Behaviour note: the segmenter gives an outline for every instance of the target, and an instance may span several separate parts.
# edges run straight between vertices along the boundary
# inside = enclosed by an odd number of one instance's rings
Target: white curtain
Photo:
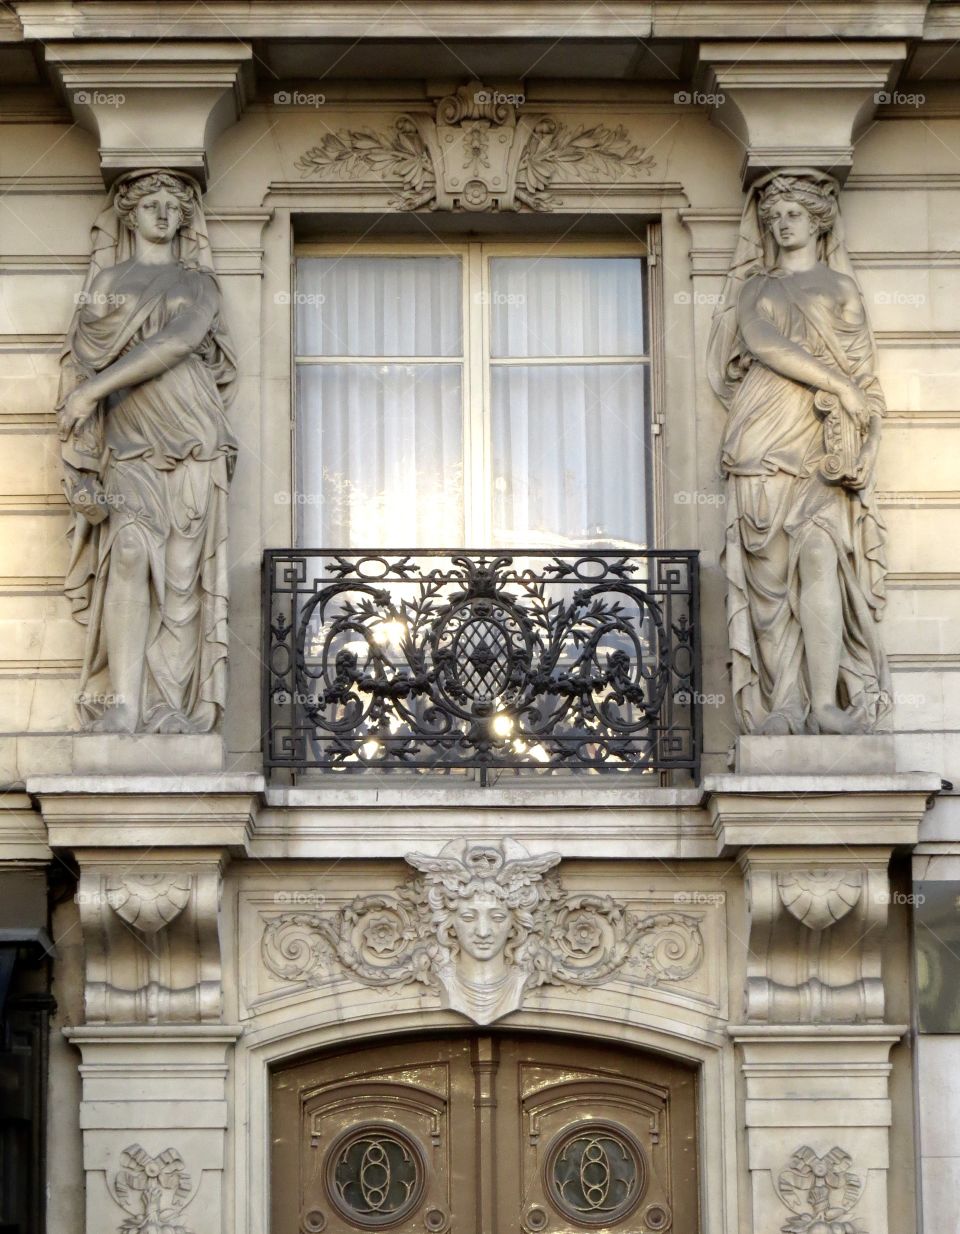
[[[491,261],[491,416],[494,533],[497,544],[535,547],[557,545],[640,547],[648,543],[647,425],[647,363],[497,365],[497,358],[639,357],[645,354],[641,260],[629,258],[562,258],[504,259]]]
[[[297,277],[298,538],[307,547],[455,547],[465,543],[462,339],[462,271],[459,257],[301,257]],[[495,544],[507,546],[644,546],[647,542],[647,368],[645,352],[641,261],[629,258],[493,258],[489,302],[491,366],[489,386],[489,496]],[[371,357],[370,363],[309,363],[311,357]],[[482,459],[467,460],[475,483],[481,479]],[[435,360],[430,363],[405,363],[400,357]],[[575,363],[544,363],[561,357]]]
[[[298,364],[298,543],[312,547],[427,547],[463,543],[462,365],[458,364],[375,364]],[[333,257],[300,259],[297,266],[297,356],[460,356],[462,345],[460,260],[456,258]]]

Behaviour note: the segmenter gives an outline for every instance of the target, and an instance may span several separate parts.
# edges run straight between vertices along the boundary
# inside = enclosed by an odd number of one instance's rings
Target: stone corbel
[[[793,1024],[881,1024],[885,1015],[881,957],[889,896],[887,869],[889,850],[865,849],[857,853],[834,849],[817,851],[772,849],[747,852],[740,857],[746,880],[750,927],[744,1014],[748,1023]]]
[[[123,854],[82,867],[77,896],[85,949],[85,1011],[87,1024],[219,1023],[222,1003],[219,916],[221,872],[219,859],[199,864],[194,854],[180,863],[168,851],[157,864]]]
[[[706,42],[700,45],[698,81],[705,96],[711,101],[710,118],[743,146],[742,179],[744,188],[760,175],[777,168],[805,166],[829,171],[842,182],[852,166],[854,144],[875,113],[878,93],[888,88],[907,52],[904,42],[879,40],[857,43],[804,41]]]
[[[121,172],[144,167],[159,167],[190,174],[206,188],[210,147],[218,135],[241,116],[253,50],[242,42],[196,42],[164,43],[51,43],[46,46],[46,58],[77,123],[98,137],[103,177],[108,186]]]

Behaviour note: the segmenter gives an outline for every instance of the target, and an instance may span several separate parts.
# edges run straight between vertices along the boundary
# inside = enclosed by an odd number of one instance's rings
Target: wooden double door
[[[402,1234],[592,1234],[605,1230],[615,1234],[698,1234],[697,1126],[694,1072],[660,1058],[576,1039],[490,1033],[430,1039],[417,1038],[319,1057],[276,1070],[272,1077],[272,1234],[353,1234],[386,1229]]]

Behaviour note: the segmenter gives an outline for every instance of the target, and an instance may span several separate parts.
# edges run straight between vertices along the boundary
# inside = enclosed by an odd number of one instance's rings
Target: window
[[[643,254],[620,245],[523,246],[474,243],[454,246],[311,248],[297,257],[296,329],[298,542],[305,547],[646,547],[651,537],[649,328]]]

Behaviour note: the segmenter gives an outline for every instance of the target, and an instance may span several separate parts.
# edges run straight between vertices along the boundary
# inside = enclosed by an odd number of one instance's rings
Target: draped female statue
[[[109,205],[94,223],[92,261],[62,356],[58,409],[66,492],[74,517],[65,589],[76,619],[88,628],[78,704],[82,725],[96,731],[186,733],[211,731],[218,723],[225,700],[227,643],[227,492],[237,452],[224,412],[235,374],[234,357],[220,318],[220,289],[214,273],[198,185],[185,175],[153,169],[125,174],[114,184]]]
[[[870,732],[889,708],[888,672],[877,629],[884,605],[885,529],[875,503],[875,468],[885,403],[874,372],[874,346],[861,294],[844,247],[835,180],[823,172],[803,169],[773,173],[756,182],[745,206],[737,251],[714,320],[710,343],[710,383],[730,412],[721,447],[721,468],[727,479],[727,522],[723,566],[727,582],[727,615],[735,709],[741,732],[762,734]]]

